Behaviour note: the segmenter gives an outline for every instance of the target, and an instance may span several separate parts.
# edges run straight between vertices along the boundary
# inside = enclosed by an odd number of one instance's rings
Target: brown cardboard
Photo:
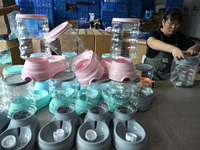
[[[68,21],[71,25],[72,23],[73,28],[78,28],[78,20],[65,20]]]
[[[3,50],[8,48],[9,46],[9,48],[19,44],[18,39],[13,39],[15,40],[6,41],[8,40],[0,40],[0,52],[3,51]]]
[[[137,59],[132,62],[135,64],[142,63],[143,54],[144,55],[146,55],[146,40],[144,40],[140,39],[137,46],[138,51],[137,54]]]
[[[101,58],[102,54],[105,53],[110,53],[111,41],[111,35],[105,31],[103,30],[92,29],[93,33],[94,31],[95,37],[95,51],[100,58]]]
[[[23,60],[20,56],[20,54],[19,45],[16,45],[10,48],[11,52],[12,61],[12,65],[20,64],[24,64],[25,60]]]
[[[88,48],[90,50],[95,51],[95,36],[92,30],[90,29],[78,29],[78,34],[79,36]]]
[[[3,69],[6,67],[11,66],[9,65],[0,65],[0,76],[3,77]]]

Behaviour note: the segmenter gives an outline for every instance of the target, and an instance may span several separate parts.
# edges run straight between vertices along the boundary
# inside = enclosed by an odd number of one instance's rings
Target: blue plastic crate
[[[18,5],[20,7],[26,8],[24,7],[30,8],[34,8],[34,0],[15,0],[16,5]]]
[[[52,30],[55,26],[54,19],[54,13],[53,8],[45,7],[35,7],[35,14],[42,14],[47,16],[49,21],[49,25]]]
[[[79,2],[90,2],[90,0],[76,0]]]
[[[90,4],[89,7],[89,12],[94,13],[95,12],[99,12],[100,10],[100,5],[94,4]]]
[[[78,21],[78,28],[88,28],[88,20],[84,18],[79,18]]]
[[[87,5],[81,4],[77,4],[78,10],[80,12],[88,12],[89,10],[89,6]]]
[[[99,5],[100,4],[100,0],[90,0],[90,2],[89,0],[90,4],[98,4]]]
[[[35,0],[35,7],[53,7],[53,1],[51,0]]]
[[[166,5],[167,6],[171,6],[169,5],[176,6],[182,6],[184,1],[185,0],[167,0]]]
[[[128,12],[129,8],[129,7],[128,3],[116,3],[115,8],[116,8],[115,11],[118,12]]]
[[[65,0],[66,2],[70,4],[74,4],[75,5],[77,3],[75,2],[79,0]]]
[[[89,13],[87,12],[78,12],[78,18],[85,18],[86,19],[87,17],[87,21],[89,17]]]
[[[115,18],[128,18],[129,17],[129,13],[127,12],[115,12]]]
[[[32,8],[24,7],[26,8],[20,7],[20,13],[23,14],[35,14],[35,10],[36,9]]]
[[[103,11],[110,12],[114,12],[115,10],[115,3],[113,2],[101,2],[101,13]]]
[[[134,7],[141,6],[142,6],[143,2],[142,0],[129,0],[129,4],[130,6],[133,5]]]
[[[55,7],[53,8],[61,11],[66,11],[66,3],[65,3],[61,0],[54,0],[53,6]]]
[[[140,12],[129,12],[129,18],[141,18],[142,13]]]
[[[114,12],[111,12],[101,11],[101,20],[106,21],[112,21],[112,20],[114,17]]]
[[[66,14],[66,18],[68,19],[77,20],[78,18],[78,12],[76,11],[67,11]]]
[[[105,28],[113,26],[112,25],[112,21],[102,21],[102,23],[104,27]]]
[[[166,5],[166,7],[165,12],[169,10],[171,8],[177,8],[182,12],[183,5]]]
[[[98,12],[94,12],[95,18],[95,19],[100,18],[100,13]]]

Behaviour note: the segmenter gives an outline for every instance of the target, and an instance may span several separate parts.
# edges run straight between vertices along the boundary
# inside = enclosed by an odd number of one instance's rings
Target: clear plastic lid
[[[185,55],[186,59],[175,60],[176,64],[180,65],[189,66],[194,66],[198,64],[199,62],[199,56],[190,56],[186,55],[186,57]]]
[[[97,138],[97,134],[96,131],[95,131],[91,129],[90,129],[86,131],[85,136],[85,137],[87,140],[92,142],[93,141]]]

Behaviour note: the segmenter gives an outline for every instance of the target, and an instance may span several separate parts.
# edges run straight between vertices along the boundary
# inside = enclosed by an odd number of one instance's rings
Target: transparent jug
[[[48,49],[55,52],[57,54],[61,55],[62,53],[62,51],[69,52],[75,52],[79,54],[85,50],[88,50],[87,46],[83,43],[82,39],[78,36],[78,34],[74,29],[72,25],[66,21],[56,27],[52,30],[44,37],[48,45]]]
[[[170,79],[172,83],[176,86],[181,86],[188,87],[193,86],[195,79],[196,75],[199,65],[199,56],[190,56],[186,55],[186,59],[185,60],[181,59],[182,60],[176,60],[174,61],[171,69],[172,71]]]
[[[48,55],[52,54],[50,53],[52,52],[48,50],[45,42],[44,37],[49,31],[49,26],[48,19],[46,15],[27,14],[16,14],[16,19],[18,36],[20,53],[20,57],[23,59],[29,58],[32,53],[44,52]]]
[[[52,98],[52,99],[49,105],[49,109],[52,114],[53,114],[56,112],[57,108],[63,105],[70,105],[74,106],[75,104],[77,93],[79,88],[79,84],[78,83],[76,79],[75,81],[76,77],[75,74],[73,72],[63,71],[56,74],[56,75],[48,80],[49,84],[49,89],[50,95]]]
[[[2,95],[3,93],[2,102],[3,107],[8,113],[8,117],[10,117],[15,113],[22,110],[26,110],[33,114],[37,111],[36,107],[34,95],[32,92],[33,87],[33,83],[31,79],[30,78],[27,80],[22,80],[21,78],[21,74],[17,74],[15,75],[9,76],[3,79],[2,84],[3,90]]]
[[[121,56],[129,59],[133,61],[134,60],[137,58],[137,45],[138,41],[139,29],[140,24],[139,19],[127,18],[113,18],[112,22],[111,39],[111,46],[110,50],[112,58],[116,59],[120,57],[117,56]]]

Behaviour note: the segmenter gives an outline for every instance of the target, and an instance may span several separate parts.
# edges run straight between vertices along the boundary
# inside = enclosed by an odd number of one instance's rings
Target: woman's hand
[[[187,54],[193,56],[193,55],[197,55],[200,49],[199,45],[196,44],[194,45],[184,52]]]
[[[174,46],[171,48],[171,52],[173,56],[176,60],[183,59],[185,59],[185,56],[182,50],[177,47]]]

